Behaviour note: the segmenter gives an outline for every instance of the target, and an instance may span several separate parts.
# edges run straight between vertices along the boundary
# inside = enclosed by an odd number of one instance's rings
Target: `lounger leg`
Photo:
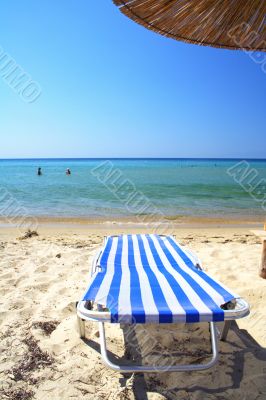
[[[222,341],[226,341],[227,335],[229,331],[231,324],[231,320],[227,320],[229,321],[225,321],[224,324],[223,329],[222,331],[220,340]]]
[[[210,330],[212,350],[212,358],[208,363],[204,364],[190,364],[161,366],[153,365],[146,366],[124,365],[120,365],[112,363],[109,359],[107,354],[106,343],[105,330],[103,322],[99,322],[100,343],[101,349],[101,354],[104,362],[107,366],[115,371],[122,373],[145,372],[157,373],[162,372],[192,371],[199,370],[204,370],[210,368],[215,365],[218,360],[218,343],[216,325],[212,322],[210,322]]]
[[[78,321],[78,326],[79,330],[80,338],[85,338],[85,320],[80,318],[79,316],[77,317]]]

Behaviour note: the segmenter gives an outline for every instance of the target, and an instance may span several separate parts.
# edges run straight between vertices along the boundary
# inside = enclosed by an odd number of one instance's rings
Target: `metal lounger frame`
[[[101,311],[101,306],[97,311],[93,310],[90,310],[86,307],[87,301],[79,301],[77,305],[77,312],[80,337],[85,339],[85,321],[99,322],[100,345],[102,358],[105,365],[113,370],[121,373],[146,372],[154,373],[157,372],[163,372],[192,371],[209,369],[217,363],[218,359],[218,328],[214,322],[209,322],[212,353],[212,359],[204,364],[185,364],[162,366],[156,365],[124,365],[114,364],[108,357],[106,344],[105,327],[104,323],[110,323],[111,319],[111,315],[109,311]],[[249,304],[243,299],[241,298],[236,300],[235,308],[230,310],[224,310],[224,325],[219,339],[225,341],[230,327],[231,321],[245,317],[249,314]],[[91,271],[91,276],[96,270],[98,261],[102,252],[102,249],[94,259]]]

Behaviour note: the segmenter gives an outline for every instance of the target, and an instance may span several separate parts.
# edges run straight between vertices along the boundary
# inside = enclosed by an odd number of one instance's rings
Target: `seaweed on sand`
[[[17,239],[22,240],[23,240],[34,237],[39,236],[39,235],[37,231],[28,229],[23,236],[22,236]]]
[[[31,334],[22,341],[28,348],[28,352],[25,353],[22,359],[19,364],[10,371],[15,381],[29,381],[32,383],[36,383],[36,380],[30,377],[31,373],[41,368],[52,365],[54,361],[52,357],[46,352],[41,350],[37,342],[33,336]]]
[[[16,400],[29,400],[33,397],[34,393],[32,390],[27,390],[22,388],[18,388],[16,389],[9,389],[3,390],[2,395],[3,395],[3,399]]]
[[[35,328],[39,328],[46,334],[44,335],[50,336],[51,334],[56,328],[59,324],[59,321],[37,321],[39,322],[35,322],[31,325]]]

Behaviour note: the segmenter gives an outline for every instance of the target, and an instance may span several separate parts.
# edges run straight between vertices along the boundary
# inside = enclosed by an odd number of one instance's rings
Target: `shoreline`
[[[6,218],[0,217],[0,229],[17,228],[21,230],[35,226],[35,230],[39,227],[80,227],[89,228],[129,227],[144,228],[155,227],[164,229],[168,227],[179,228],[199,228],[203,227],[207,228],[226,227],[260,228],[266,221],[266,219],[262,217],[255,217],[231,218],[228,216],[223,218],[221,217],[197,217],[171,216],[160,219],[160,217],[146,215],[146,216],[104,217],[38,217],[34,216],[20,217],[15,218],[11,216]]]
[[[180,236],[184,235],[197,236],[201,234],[208,236],[214,234],[234,236],[234,234],[254,234],[254,231],[263,229],[263,222],[216,220],[208,220],[200,221],[197,219],[179,222],[169,225],[167,223],[159,225],[153,221],[144,223],[123,219],[111,221],[106,219],[99,220],[71,219],[61,219],[46,219],[38,220],[38,224],[34,226],[28,220],[28,225],[26,224],[21,226],[17,224],[0,221],[0,237],[2,240],[17,239],[23,237],[28,229],[36,231],[40,237],[47,236],[56,237],[61,236],[67,238],[78,236],[87,237],[92,234],[99,234],[104,237],[110,235],[152,233],[156,234]]]

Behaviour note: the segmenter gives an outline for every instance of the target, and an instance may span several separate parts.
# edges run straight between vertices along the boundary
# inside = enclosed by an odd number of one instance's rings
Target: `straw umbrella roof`
[[[182,41],[197,44],[229,49],[238,49],[247,50],[266,51],[266,0],[113,0],[114,4],[118,6],[121,12],[139,24],[149,29],[168,37]]]

